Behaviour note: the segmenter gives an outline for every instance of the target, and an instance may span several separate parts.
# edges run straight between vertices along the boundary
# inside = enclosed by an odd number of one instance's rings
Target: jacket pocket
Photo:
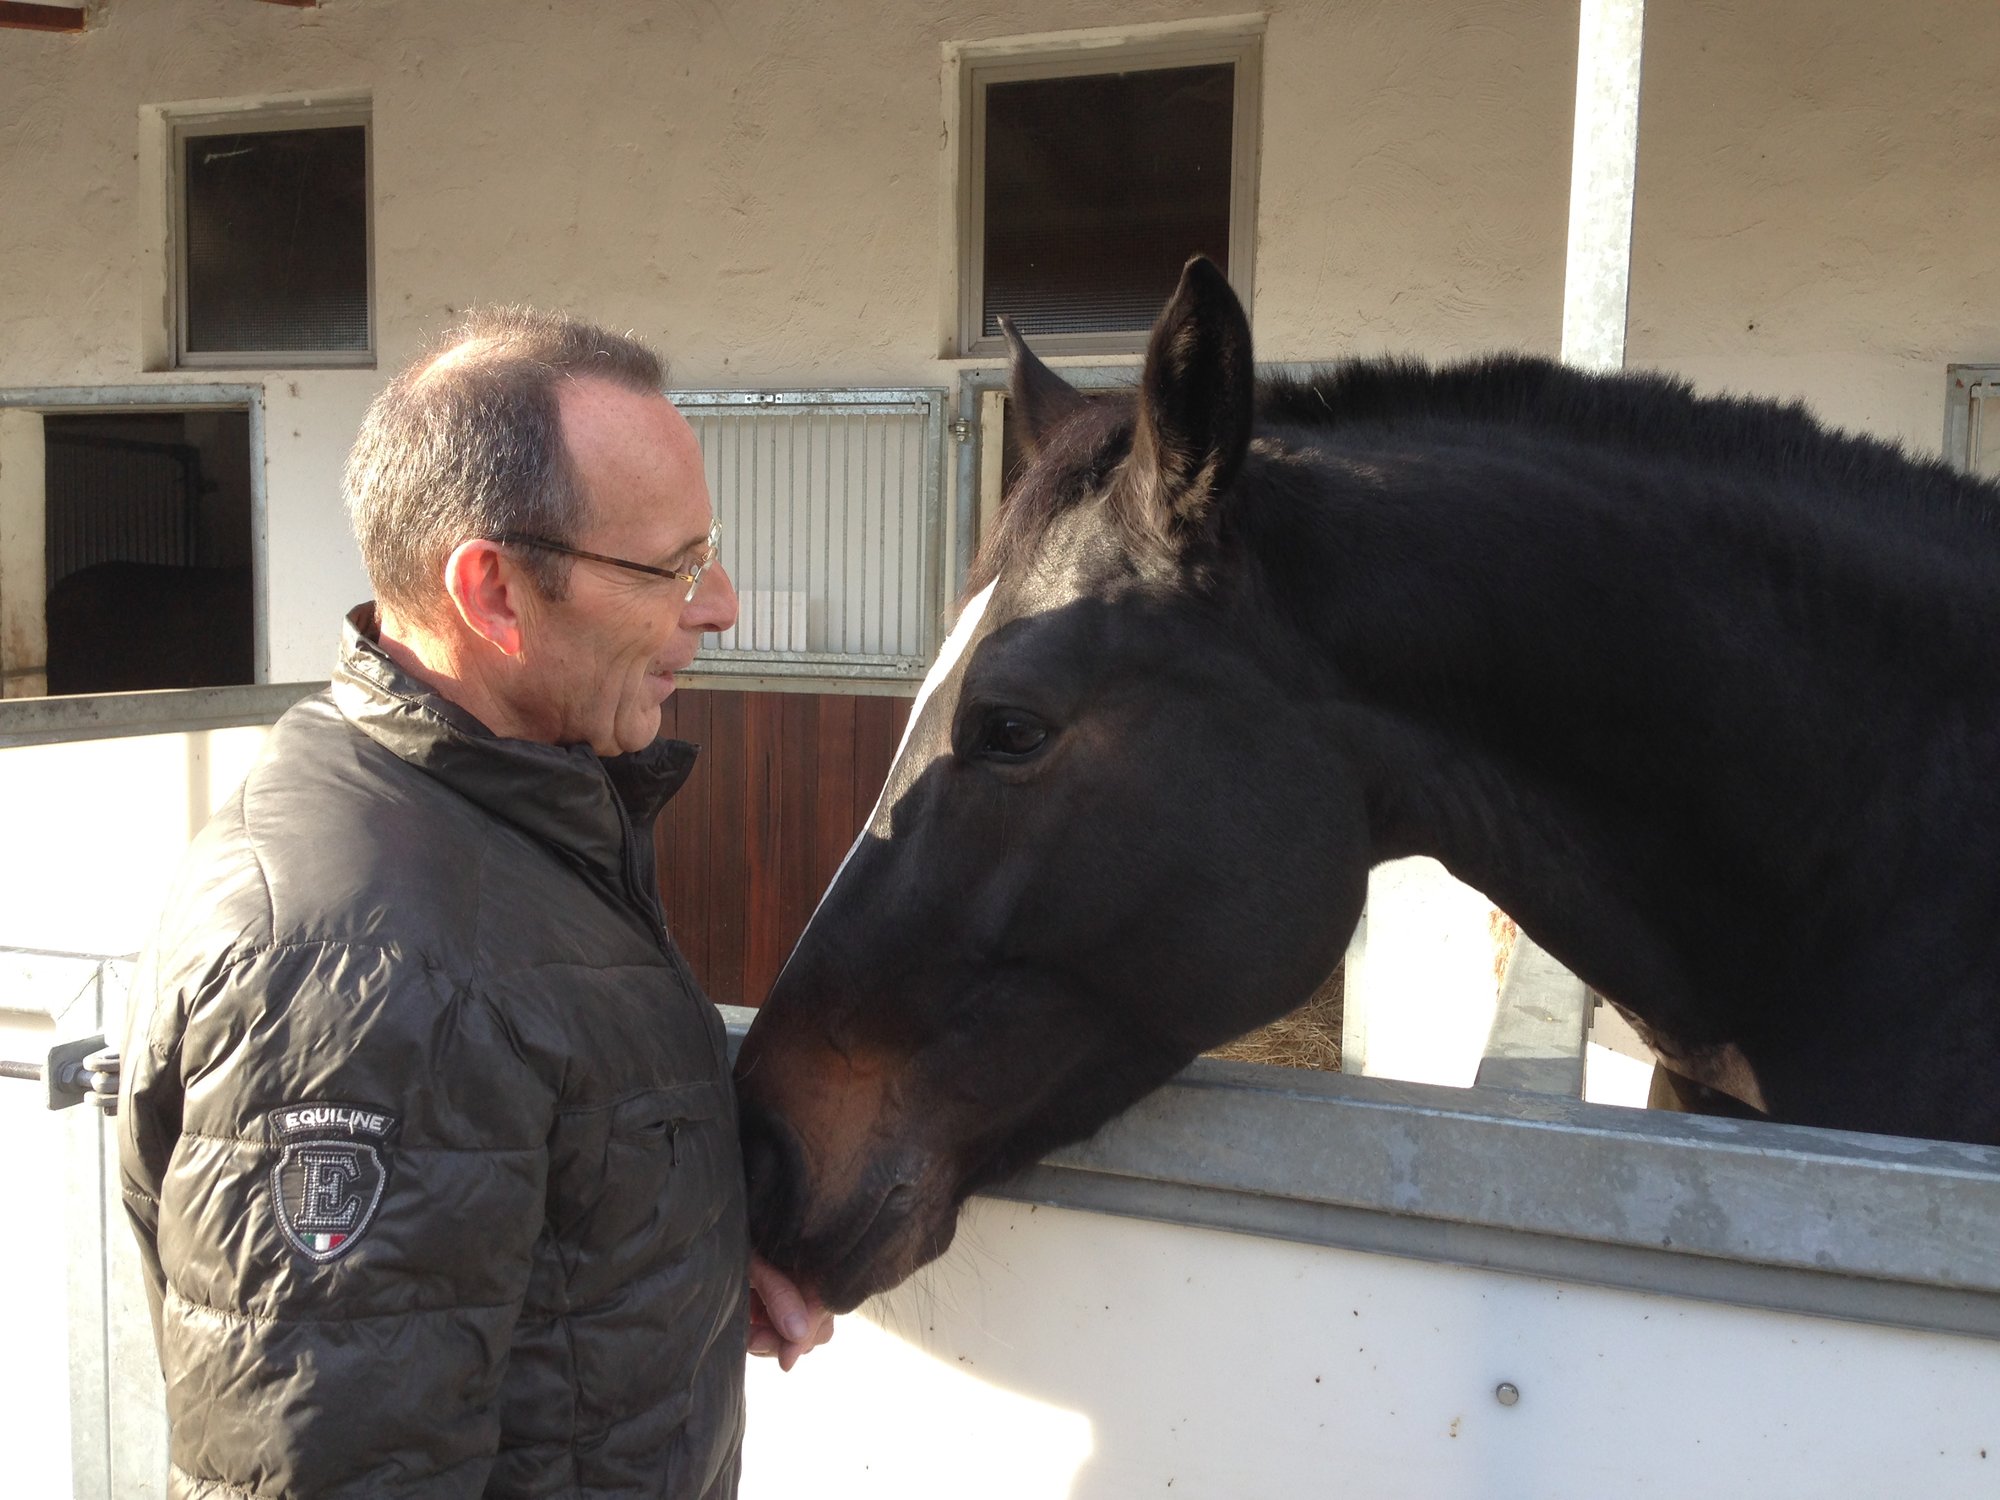
[[[737,1172],[733,1123],[719,1083],[707,1081],[636,1092],[597,1112],[591,1122],[575,1121],[594,1140],[569,1156],[568,1168],[576,1180],[555,1185],[554,1200],[575,1206],[569,1222],[552,1225],[573,1251],[573,1269],[592,1282],[601,1271],[613,1285],[684,1253],[691,1242],[708,1231],[738,1192],[725,1173]]]
[[[669,1166],[679,1165],[682,1133],[722,1120],[726,1112],[719,1085],[710,1080],[647,1091],[620,1100],[611,1110],[608,1137],[610,1148],[637,1152],[643,1156],[665,1150]]]

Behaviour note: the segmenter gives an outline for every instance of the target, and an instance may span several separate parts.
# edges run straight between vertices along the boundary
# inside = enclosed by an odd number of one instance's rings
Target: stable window
[[[943,508],[944,392],[932,389],[669,393],[700,439],[710,491],[723,529],[722,558],[739,595],[736,625],[704,645],[697,671],[740,676],[921,680],[939,643],[938,618],[943,605]]]
[[[296,108],[178,119],[170,148],[175,229],[175,359],[182,366],[367,365],[373,362],[369,132],[367,112],[349,107],[338,110]]]
[[[263,528],[262,393],[256,386],[180,383],[142,387],[0,390],[0,697],[32,697],[235,686],[254,683],[264,674],[258,589]]]
[[[1184,261],[1198,252],[1218,262],[1248,304],[1253,236],[1259,40],[1253,33],[1117,44],[964,53],[961,76],[961,294],[959,346],[968,355],[1002,350],[999,319],[1005,314],[1043,353],[1136,351],[1174,288]]]
[[[248,413],[240,410],[203,409],[187,411],[45,415],[45,593],[47,691],[54,695],[234,685],[254,682],[253,516]]]

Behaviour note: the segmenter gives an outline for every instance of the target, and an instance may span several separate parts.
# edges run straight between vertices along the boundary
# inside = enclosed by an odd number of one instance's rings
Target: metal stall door
[[[0,1299],[4,1300],[9,1336],[0,1346],[0,1418],[7,1430],[0,1489],[24,1497],[73,1495],[82,1500],[156,1500],[166,1489],[167,1441],[164,1398],[135,1243],[119,1201],[114,1124],[93,1099],[88,1059],[104,1039],[121,1036],[133,961],[124,957],[0,947],[0,1056],[8,1063],[0,1088],[0,1176],[9,1206],[9,1233],[0,1236]],[[98,1069],[99,1088],[116,1081]]]

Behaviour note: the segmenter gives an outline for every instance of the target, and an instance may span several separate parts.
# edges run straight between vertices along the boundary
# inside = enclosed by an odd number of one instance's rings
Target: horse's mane
[[[1587,447],[1644,455],[1741,477],[1759,477],[1811,494],[1816,505],[1841,506],[1907,522],[1918,517],[1959,532],[2000,530],[2000,484],[1955,470],[1937,458],[1914,456],[1896,444],[1827,428],[1800,403],[1739,396],[1702,396],[1680,378],[1647,372],[1588,373],[1527,355],[1495,355],[1437,367],[1412,359],[1357,359],[1294,376],[1267,377],[1259,382],[1255,431],[1313,443],[1408,434],[1416,442],[1471,435],[1484,426],[1518,435],[1541,432]],[[1038,464],[1010,494],[968,577],[967,596],[995,577],[1008,559],[1027,555],[1049,523],[1105,482],[1127,447],[1131,402],[1103,399],[1049,435],[1051,464]]]
[[[1889,442],[1827,428],[1801,403],[1737,396],[1701,396],[1682,378],[1644,371],[1597,375],[1526,355],[1495,355],[1436,368],[1408,359],[1360,360],[1323,368],[1303,377],[1278,377],[1259,384],[1258,425],[1383,432],[1448,424],[1494,425],[1556,433],[1591,446],[1655,456],[1799,485],[1878,508],[1909,506],[1988,529],[2000,527],[2000,486]]]

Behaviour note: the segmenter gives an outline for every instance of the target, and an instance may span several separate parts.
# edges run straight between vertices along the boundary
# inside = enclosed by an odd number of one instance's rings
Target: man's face
[[[736,594],[719,561],[705,570],[691,602],[687,584],[585,559],[571,561],[568,598],[553,601],[530,588],[524,613],[520,710],[539,740],[562,744],[587,743],[602,756],[639,750],[659,736],[663,703],[696,654],[702,632],[726,630],[736,619]],[[698,441],[684,418],[664,397],[633,392],[598,379],[568,382],[558,400],[564,436],[583,488],[585,523],[572,543],[582,549],[663,568],[685,568],[702,556],[713,517]]]

